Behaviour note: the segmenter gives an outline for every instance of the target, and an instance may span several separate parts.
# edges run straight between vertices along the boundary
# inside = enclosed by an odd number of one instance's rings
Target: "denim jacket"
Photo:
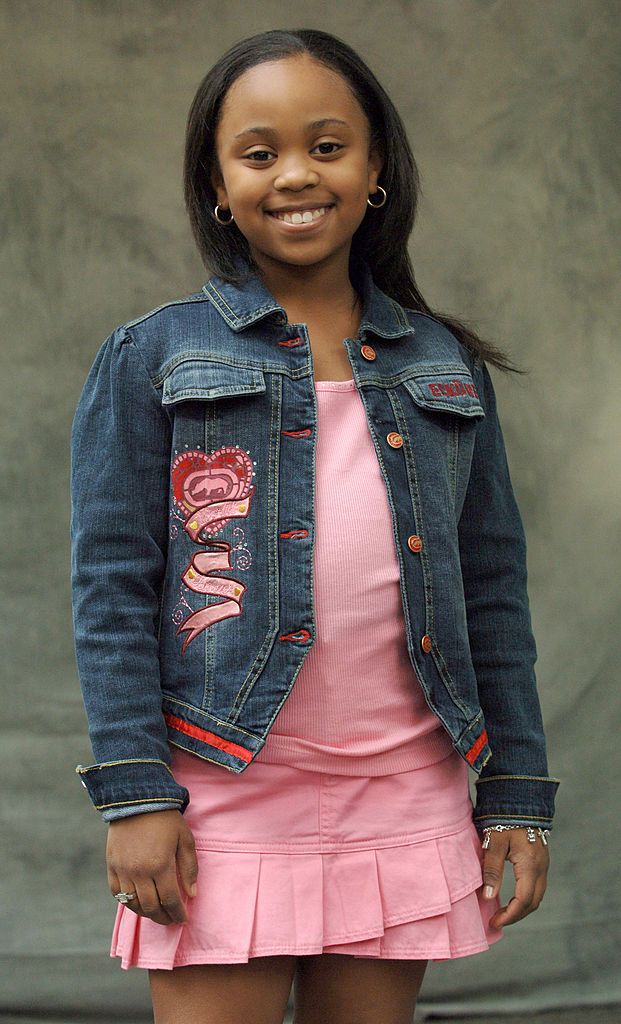
[[[75,768],[104,820],[162,808],[185,810],[190,796],[171,774],[171,744],[236,773],[251,769],[317,635],[313,593],[314,496],[317,411],[311,349],[306,325],[293,323],[255,274],[240,286],[212,277],[198,293],[167,303],[115,329],[100,346],[80,396],[71,433],[71,573],[76,656],[95,763]],[[390,505],[412,678],[450,736],[455,749],[477,773],[475,819],[477,826],[505,823],[551,826],[557,780],[549,777],[534,667],[536,652],[528,603],[525,538],[511,483],[490,373],[437,319],[405,309],[379,290],[364,263],[357,283],[364,305],[359,337],[343,341],[364,409]]]

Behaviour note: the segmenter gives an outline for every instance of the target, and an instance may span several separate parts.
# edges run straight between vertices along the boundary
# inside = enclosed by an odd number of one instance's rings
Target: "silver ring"
[[[121,892],[113,894],[115,899],[120,903],[124,905],[128,903],[136,898],[136,893],[130,892],[125,892],[121,891]]]

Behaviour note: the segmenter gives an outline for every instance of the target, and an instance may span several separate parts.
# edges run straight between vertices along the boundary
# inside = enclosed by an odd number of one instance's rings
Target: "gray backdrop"
[[[96,350],[113,326],[200,287],[206,278],[185,220],[180,185],[185,117],[198,82],[219,53],[240,37],[272,27],[315,27],[335,32],[361,51],[390,92],[404,117],[423,176],[424,197],[411,248],[420,287],[430,304],[466,318],[531,371],[525,379],[494,374],[514,481],[528,534],[531,599],[539,651],[538,674],[549,739],[551,771],[561,777],[550,889],[539,912],[510,929],[490,953],[429,967],[421,1009],[454,1013],[612,1002],[621,999],[618,816],[620,484],[619,215],[620,4],[611,0],[428,0],[341,4],[288,2],[121,2],[5,2],[0,4],[5,51],[2,58],[2,379],[2,511],[6,543],[3,580],[2,871],[4,926],[0,931],[4,1011],[102,1012],[105,1020],[149,1009],[145,971],[124,972],[107,956],[114,910],[104,871],[105,830],[73,771],[91,758],[74,661],[69,592],[68,437],[75,404]]]

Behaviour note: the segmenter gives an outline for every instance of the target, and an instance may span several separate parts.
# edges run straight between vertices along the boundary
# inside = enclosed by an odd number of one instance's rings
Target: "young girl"
[[[347,45],[326,33],[270,31],[238,43],[205,75],[190,110],[185,159],[185,196],[194,235],[211,276],[202,289],[117,327],[100,347],[81,394],[72,431],[72,576],[77,659],[96,763],[76,770],[108,826],[108,882],[119,905],[110,954],[149,971],[156,1024],[281,1024],[294,981],[295,1024],[409,1023],[427,962],[483,952],[511,925],[537,908],[545,891],[555,780],[549,777],[534,672],[536,653],[529,616],[524,535],[510,480],[488,364],[510,369],[509,360],[453,319],[430,312],[415,284],[406,248],[417,202],[417,171],[399,114],[369,69]],[[507,858],[515,875],[515,894],[503,908],[498,895]],[[478,774],[476,807],[467,790],[469,765]]]

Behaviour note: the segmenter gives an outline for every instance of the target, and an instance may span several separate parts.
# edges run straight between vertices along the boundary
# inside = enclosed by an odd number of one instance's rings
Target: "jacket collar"
[[[255,273],[250,273],[244,283],[233,284],[215,276],[209,279],[202,289],[232,331],[239,332],[268,316],[283,324],[287,322],[286,311],[278,303]],[[372,334],[389,339],[415,333],[402,306],[383,292],[376,286],[367,263],[361,260],[354,270],[355,284],[362,298],[363,308],[360,329],[360,337]]]

